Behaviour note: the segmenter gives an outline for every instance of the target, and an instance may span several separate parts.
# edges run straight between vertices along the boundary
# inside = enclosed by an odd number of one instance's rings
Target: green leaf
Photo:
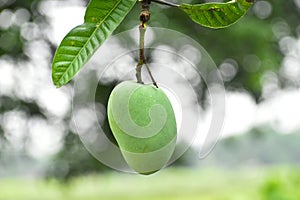
[[[70,81],[75,75],[91,57],[95,52],[112,33],[115,30],[135,4],[137,0],[91,0],[87,8],[85,15],[85,20],[84,24],[77,26],[68,33],[59,46],[54,57],[52,65],[52,76],[53,82],[57,87],[61,87]]]
[[[255,0],[233,0],[225,3],[208,3],[192,5],[186,4],[180,4],[179,8],[186,12],[191,19],[197,23],[203,26],[211,28],[222,28],[227,27],[233,24],[243,17],[251,6]]]

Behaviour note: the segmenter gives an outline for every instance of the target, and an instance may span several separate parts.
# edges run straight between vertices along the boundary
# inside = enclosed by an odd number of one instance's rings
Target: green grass
[[[10,179],[0,180],[0,200],[84,200],[142,200],[235,200],[254,200],[258,199],[273,200],[293,200],[300,199],[300,192],[297,191],[300,187],[300,170],[281,166],[280,168],[258,169],[229,170],[211,169],[184,169],[174,168],[166,169],[153,175],[147,176],[124,174],[116,172],[100,175],[92,175],[73,179],[68,184],[62,183],[56,180],[22,180]]]

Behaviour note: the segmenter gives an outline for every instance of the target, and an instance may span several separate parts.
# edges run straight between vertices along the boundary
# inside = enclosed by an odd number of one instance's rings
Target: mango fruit
[[[177,135],[176,118],[170,101],[165,93],[159,88],[149,85],[140,84],[132,81],[124,81],[116,86],[111,93],[108,102],[108,119],[110,127],[117,142],[124,158],[127,163],[132,169],[141,174],[151,174],[163,168],[169,161],[175,149]]]

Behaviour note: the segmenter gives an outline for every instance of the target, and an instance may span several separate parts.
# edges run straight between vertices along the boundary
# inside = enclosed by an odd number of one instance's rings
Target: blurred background
[[[105,166],[90,155],[82,144],[71,120],[72,83],[59,89],[53,86],[51,78],[51,62],[57,46],[70,29],[82,23],[87,0],[0,0],[0,200],[33,199],[73,199],[149,199],[247,199],[292,200],[300,199],[300,116],[300,89],[300,0],[274,1],[258,0],[244,18],[236,24],[226,29],[211,30],[193,23],[181,10],[153,4],[150,26],[167,28],[184,33],[200,43],[212,57],[221,72],[226,88],[226,117],[222,137],[213,150],[206,158],[200,160],[193,146],[177,161],[170,167],[148,177],[117,172]],[[140,8],[138,3],[116,31],[116,33],[137,27]],[[97,100],[105,106],[113,84],[98,84]],[[201,3],[206,1],[194,0],[181,0],[187,3]],[[207,112],[209,106],[203,105],[203,110]],[[206,99],[205,92],[202,99]]]

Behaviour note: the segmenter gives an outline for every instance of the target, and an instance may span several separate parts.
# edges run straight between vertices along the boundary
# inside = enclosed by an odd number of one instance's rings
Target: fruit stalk
[[[147,70],[149,74],[154,86],[158,87],[156,82],[152,74],[149,66],[146,59],[145,52],[145,44],[144,46],[145,40],[145,36],[147,25],[147,23],[150,19],[150,8],[151,0],[142,0],[141,3],[142,10],[141,11],[140,16],[139,35],[140,33],[139,48],[139,59],[136,68],[136,74],[137,82],[143,84],[141,72],[141,70],[144,64],[145,64]]]

